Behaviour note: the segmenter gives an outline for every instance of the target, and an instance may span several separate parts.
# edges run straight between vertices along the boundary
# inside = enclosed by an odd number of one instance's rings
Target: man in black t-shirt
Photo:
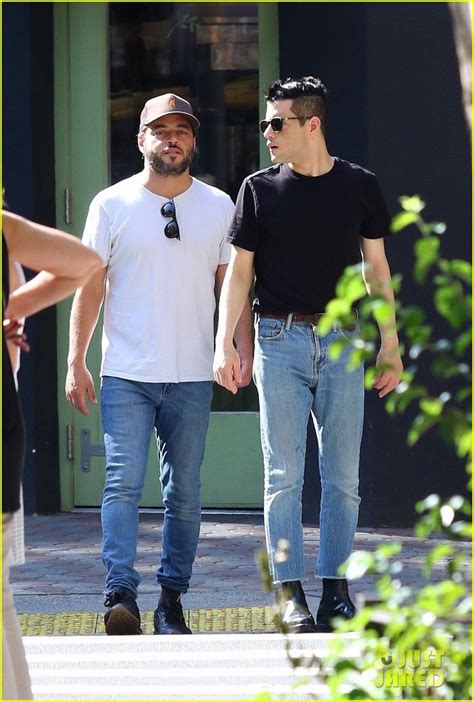
[[[228,239],[234,247],[222,290],[214,367],[216,381],[235,394],[241,378],[240,360],[232,342],[234,330],[255,275],[254,310],[257,314],[255,347],[254,377],[259,392],[262,446],[265,466],[265,529],[272,581],[281,584],[284,605],[282,615],[284,626],[291,632],[331,631],[331,619],[336,615],[351,619],[355,612],[345,579],[340,576],[339,567],[351,553],[359,509],[358,483],[359,455],[363,420],[364,368],[347,371],[348,347],[336,361],[329,358],[328,347],[338,336],[350,337],[354,330],[335,328],[328,336],[319,335],[318,323],[327,304],[334,296],[337,282],[347,266],[364,262],[364,276],[368,292],[375,290],[394,303],[390,272],[384,250],[383,237],[389,234],[389,217],[376,177],[371,172],[329,154],[326,144],[326,87],[315,77],[277,81],[268,90],[266,119],[259,123],[274,165],[247,177],[241,187]],[[301,583],[305,576],[301,516],[301,501],[305,460],[307,422],[311,413],[318,439],[321,482],[320,547],[315,575],[323,580],[323,592],[315,622],[309,610]],[[381,344],[376,363],[378,372],[373,384],[382,398],[397,386],[402,370],[394,315],[380,326]]]

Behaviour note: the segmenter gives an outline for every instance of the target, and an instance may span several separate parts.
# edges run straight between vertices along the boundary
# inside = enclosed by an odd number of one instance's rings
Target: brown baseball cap
[[[200,124],[199,120],[194,116],[191,104],[186,100],[172,93],[169,93],[149,99],[145,104],[140,117],[140,125],[148,125],[163,116],[171,114],[177,114],[185,116],[190,122],[194,128],[198,128]]]

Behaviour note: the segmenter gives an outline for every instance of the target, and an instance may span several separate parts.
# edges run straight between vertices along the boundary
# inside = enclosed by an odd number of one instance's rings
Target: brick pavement
[[[12,583],[19,612],[64,611],[101,611],[104,572],[100,552],[101,537],[100,516],[96,511],[25,517],[26,564],[12,568]],[[264,592],[255,562],[255,552],[264,547],[263,515],[258,514],[204,514],[200,540],[190,592],[184,598],[184,606],[198,608],[261,605],[271,603],[271,597]],[[358,531],[354,548],[372,551],[380,544],[400,539],[403,544],[402,560],[404,567],[400,577],[404,584],[420,587],[428,582],[422,575],[421,566],[428,551],[439,541],[435,539],[423,540],[416,538],[410,530],[366,529]],[[139,592],[139,604],[153,610],[157,592],[154,576],[161,547],[162,514],[146,512],[140,515],[140,525],[137,567],[142,576]],[[307,574],[312,574],[319,540],[319,529],[305,526],[305,557]],[[353,584],[352,592],[367,599],[375,599],[374,578],[368,577]],[[319,596],[320,586],[312,575],[305,588],[311,601]],[[446,562],[442,561],[436,565],[430,581],[437,581],[446,576]],[[468,553],[471,545],[464,543],[461,547]]]

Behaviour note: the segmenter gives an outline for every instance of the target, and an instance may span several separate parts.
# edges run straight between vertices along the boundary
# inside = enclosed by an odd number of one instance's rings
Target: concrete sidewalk
[[[101,558],[101,535],[100,516],[97,511],[68,513],[46,516],[25,517],[26,565],[13,567],[11,579],[18,613],[97,612],[103,611],[104,569]],[[190,589],[183,599],[183,606],[188,609],[262,606],[272,603],[272,596],[264,592],[254,556],[265,544],[262,514],[258,513],[207,513],[203,515],[200,541]],[[421,568],[425,555],[440,541],[436,539],[423,540],[417,539],[409,529],[361,529],[356,534],[355,548],[372,551],[380,544],[400,540],[403,544],[401,558],[404,568],[400,575],[401,581],[416,588],[446,577],[446,564],[443,560],[437,564],[430,581],[422,577]],[[152,611],[156,606],[158,591],[154,575],[160,556],[163,514],[155,512],[140,513],[140,526],[137,567],[142,576],[138,600],[141,611]],[[320,594],[320,584],[313,575],[319,540],[319,529],[305,526],[306,590],[310,607],[316,613]],[[361,596],[369,600],[377,599],[373,577],[367,577],[353,584],[351,590],[355,597]],[[470,551],[470,543],[461,544],[467,555]]]

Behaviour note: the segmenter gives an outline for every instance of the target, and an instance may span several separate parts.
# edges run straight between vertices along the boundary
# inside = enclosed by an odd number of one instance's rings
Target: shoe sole
[[[105,625],[105,630],[107,635],[139,635],[143,634],[138,620],[125,606],[118,604],[111,610],[107,621]]]
[[[293,634],[308,633],[314,633],[317,631],[316,626],[314,622],[308,621],[308,622],[297,624],[282,624],[281,633]]]

